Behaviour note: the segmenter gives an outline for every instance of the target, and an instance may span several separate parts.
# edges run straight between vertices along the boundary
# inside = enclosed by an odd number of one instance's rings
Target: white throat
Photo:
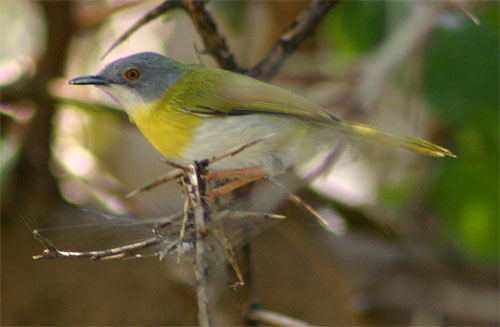
[[[137,108],[145,108],[147,107],[142,97],[141,97],[135,92],[126,87],[121,85],[114,84],[110,86],[97,86],[104,91],[116,102],[129,114],[133,114],[133,111]]]

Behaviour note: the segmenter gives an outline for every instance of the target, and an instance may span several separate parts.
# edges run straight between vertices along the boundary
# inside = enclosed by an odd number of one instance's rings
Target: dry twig
[[[205,1],[187,0],[180,0],[184,8],[188,13],[188,15],[193,22],[202,38],[205,47],[204,51],[209,54],[217,61],[221,68],[236,72],[244,72],[244,69],[238,66],[231,52],[228,47],[225,39],[219,32],[213,18],[207,9]]]
[[[96,261],[100,260],[121,259],[133,257],[138,258],[143,256],[138,252],[159,245],[163,243],[167,244],[166,248],[161,250],[162,253],[171,251],[173,249],[180,243],[177,241],[170,241],[173,237],[165,238],[158,230],[171,224],[173,220],[177,219],[181,214],[175,214],[175,215],[164,218],[152,228],[152,237],[136,242],[122,246],[103,250],[91,251],[66,251],[58,249],[49,239],[41,235],[39,230],[34,230],[32,231],[34,238],[40,242],[44,247],[43,253],[32,257],[36,260],[41,259],[63,258],[70,259],[90,259]]]
[[[182,170],[178,169],[175,169],[170,171],[159,177],[153,181],[137,189],[130,192],[126,195],[126,198],[130,198],[142,192],[150,190],[162,184],[175,179],[179,178],[182,174]]]
[[[287,194],[287,198],[293,203],[300,207],[304,208],[305,209],[313,215],[324,227],[329,228],[329,225],[327,220],[317,211],[295,194],[291,193],[287,188],[276,180],[270,177],[268,177],[269,182],[270,181],[276,186],[282,190]]]
[[[282,314],[267,310],[256,308],[252,308],[247,314],[247,316],[250,320],[263,323],[266,325],[280,326],[297,327],[301,327],[312,326],[305,322]]]
[[[181,8],[181,3],[176,0],[167,0],[153,9],[147,13],[133,25],[116,40],[108,49],[101,58],[102,59],[106,57],[112,50],[122,43],[127,39],[135,32],[140,28],[155,19],[167,12],[173,9],[177,8]]]

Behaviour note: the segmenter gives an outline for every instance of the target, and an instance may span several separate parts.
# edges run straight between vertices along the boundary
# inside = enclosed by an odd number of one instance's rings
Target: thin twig
[[[247,177],[243,179],[234,180],[234,181],[225,184],[215,189],[210,191],[209,198],[212,200],[230,193],[231,192],[242,187],[260,179],[261,179],[266,176],[265,174],[261,174],[259,175],[255,175]]]
[[[162,252],[168,252],[179,243],[176,241],[169,241],[159,233],[155,233],[156,229],[160,229],[169,226],[176,219],[180,216],[180,212],[171,216],[163,218],[157,223],[155,225],[152,231],[154,236],[141,241],[136,242],[117,247],[102,250],[90,251],[68,251],[60,250],[47,238],[41,235],[39,230],[33,230],[32,233],[34,238],[41,243],[44,247],[43,253],[32,257],[36,260],[43,259],[63,258],[70,259],[90,259],[96,261],[100,260],[121,259],[131,257],[141,257],[138,251],[144,250],[163,243],[168,242],[167,250],[162,250]],[[173,236],[173,234],[168,236]]]
[[[155,19],[172,9],[181,8],[181,3],[176,0],[167,0],[153,9],[147,13],[118,38],[108,49],[100,59],[103,59],[115,48],[122,43],[127,39],[140,28]]]
[[[478,26],[480,25],[480,21],[478,17],[471,12],[468,8],[466,8],[464,4],[456,1],[449,0],[450,5],[463,12],[467,17],[471,19],[472,22]]]
[[[150,190],[162,184],[180,177],[182,174],[182,170],[178,169],[174,169],[159,177],[155,180],[127,194],[126,197],[127,199],[132,197],[142,192]]]
[[[174,170],[170,171],[151,182],[137,189],[132,191],[126,195],[126,198],[130,198],[142,192],[150,190],[162,184],[170,181],[180,177],[185,170],[186,172],[186,167],[180,165],[176,163],[166,159],[161,159],[166,163],[175,168]],[[252,141],[240,146],[235,147],[220,155],[211,158],[206,160],[200,161],[202,165],[206,166],[230,156],[234,156],[244,150],[250,147],[263,141],[267,138],[272,136],[275,134],[270,134],[263,137]]]
[[[310,36],[321,19],[339,0],[315,0],[307,7],[303,11],[291,25],[287,29],[283,31],[280,38],[264,59],[259,62],[248,74],[259,79],[267,80],[271,79],[277,72],[284,62],[286,58],[290,55]]]
[[[226,255],[228,260],[234,271],[238,279],[233,288],[237,288],[245,285],[245,281],[243,277],[240,269],[237,262],[232,245],[231,245],[226,236],[222,225],[220,223],[216,225],[216,232],[223,246]]]
[[[250,320],[264,323],[266,325],[282,326],[297,327],[306,327],[311,325],[301,320],[296,319],[282,314],[271,311],[256,308],[252,308],[247,314],[247,316]]]
[[[329,225],[327,220],[317,211],[295,194],[287,190],[287,188],[276,180],[268,176],[268,180],[271,181],[274,185],[278,187],[282,190],[287,193],[287,198],[292,202],[298,206],[303,208],[310,212],[313,216],[317,218],[322,225],[327,228],[329,228]]]
[[[247,218],[249,217],[256,218],[260,217],[264,219],[284,219],[287,217],[286,216],[278,214],[268,213],[264,212],[242,211],[223,210],[225,211],[220,212],[214,219],[214,220],[225,219],[238,219]]]
[[[239,281],[232,287],[236,288],[242,286],[246,284],[246,280],[250,280],[244,278],[242,273],[237,262],[235,254],[231,243],[226,236],[224,230],[221,220],[226,219],[246,219],[250,217],[256,218],[257,217],[261,217],[265,219],[285,219],[286,217],[282,215],[267,213],[256,212],[224,210],[216,215],[213,219],[213,223],[215,224],[215,230],[224,248],[227,257],[229,262],[233,269]]]
[[[45,248],[40,255],[33,256],[34,260],[43,259],[61,258],[74,259],[90,259],[96,261],[100,260],[121,259],[128,257],[139,257],[141,256],[136,252],[142,250],[155,246],[165,241],[163,239],[156,237],[148,238],[148,239],[123,246],[97,251],[88,251],[84,252],[78,251],[62,251],[57,249],[50,240],[40,235],[39,231],[35,230],[33,232],[34,238],[42,243]]]
[[[207,165],[208,165],[221,160],[227,157],[234,156],[246,149],[255,145],[273,136],[275,136],[275,132],[270,134],[266,135],[265,136],[251,141],[242,145],[237,146],[232,148],[226,152],[220,155],[215,156],[207,160],[202,161],[202,164]]]

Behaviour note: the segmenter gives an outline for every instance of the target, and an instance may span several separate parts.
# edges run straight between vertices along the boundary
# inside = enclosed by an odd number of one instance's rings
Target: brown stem
[[[292,54],[314,31],[315,28],[322,18],[339,0],[331,0],[327,1],[321,0],[315,0],[307,7],[304,10],[290,26],[282,32],[281,36],[265,58],[248,73],[252,76],[264,80],[269,80],[276,74],[288,56]]]
[[[221,68],[232,71],[239,72],[244,72],[244,69],[240,68],[235,61],[233,54],[230,52],[225,39],[219,32],[213,18],[207,9],[204,1],[188,0],[184,0],[182,3],[184,7],[188,12],[189,16],[195,25],[202,39],[205,46],[205,51],[209,53],[219,64]]]

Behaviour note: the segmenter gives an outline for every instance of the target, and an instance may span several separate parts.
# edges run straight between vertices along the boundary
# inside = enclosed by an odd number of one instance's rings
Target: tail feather
[[[345,134],[359,139],[374,143],[403,148],[415,152],[430,156],[439,157],[443,157],[447,156],[452,157],[457,157],[452,152],[447,149],[422,139],[402,135],[389,132],[372,126],[340,120],[335,122],[335,123],[340,131]]]

